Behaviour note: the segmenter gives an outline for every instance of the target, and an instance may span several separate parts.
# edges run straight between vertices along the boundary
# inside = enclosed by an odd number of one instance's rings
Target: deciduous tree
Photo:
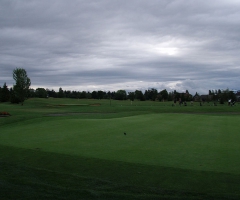
[[[168,93],[166,89],[165,89],[161,91],[160,90],[159,97],[159,101],[167,101],[168,99]]]
[[[21,68],[17,68],[13,70],[13,78],[16,82],[16,83],[13,88],[14,94],[22,105],[23,105],[24,100],[27,98],[27,93],[31,84],[30,78],[27,75],[27,73],[25,69]]]
[[[134,101],[135,97],[135,93],[133,92],[129,92],[128,94],[128,98],[132,101]]]
[[[115,95],[115,99],[118,100],[126,100],[127,94],[125,90],[118,90]]]
[[[43,88],[37,88],[35,94],[36,92],[36,97],[41,98],[47,98],[48,94],[47,96],[47,91]]]

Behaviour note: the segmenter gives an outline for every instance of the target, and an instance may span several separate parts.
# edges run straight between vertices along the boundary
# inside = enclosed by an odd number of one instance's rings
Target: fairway
[[[24,108],[5,104],[14,115],[8,118],[2,118],[0,137],[0,146],[3,151],[0,155],[2,166],[7,163],[16,170],[20,170],[19,166],[24,167],[27,175],[29,171],[43,169],[53,173],[59,173],[72,176],[82,177],[105,181],[112,181],[107,186],[120,183],[119,187],[110,188],[112,195],[110,199],[115,199],[129,198],[125,195],[115,194],[115,190],[130,184],[130,189],[134,184],[140,192],[144,187],[149,196],[139,195],[139,199],[152,199],[164,196],[166,191],[172,191],[169,198],[176,195],[186,199],[196,199],[192,196],[206,195],[205,198],[216,196],[225,198],[226,195],[234,199],[239,197],[238,189],[240,173],[240,159],[238,159],[240,150],[240,141],[239,128],[240,117],[236,108],[234,113],[230,113],[227,106],[216,108],[215,112],[211,112],[212,107],[206,108],[203,113],[199,112],[199,107],[176,108],[176,113],[172,113],[174,108],[162,104],[148,105],[148,103],[133,107],[128,106],[128,101],[109,106],[106,102],[101,102],[98,107],[86,106],[71,106],[75,103],[69,102],[60,107],[49,106],[52,100],[44,101],[36,99],[31,101]],[[162,188],[165,192],[151,192],[150,188]],[[1,176],[10,184],[11,178],[5,175]],[[89,105],[95,102],[82,102],[77,105]],[[190,196],[183,195],[184,191],[193,192]],[[61,180],[57,178],[52,178],[54,184]],[[45,176],[46,182],[53,174]],[[39,175],[35,178],[39,184]],[[80,180],[72,180],[74,184]],[[136,198],[135,192],[130,192]],[[20,184],[22,180],[16,179]],[[168,108],[171,112],[165,112]],[[25,178],[31,181],[31,177]],[[182,113],[178,112],[182,108]],[[212,182],[216,182],[213,187]],[[147,180],[144,184],[143,179]],[[95,199],[94,195],[90,197]]]
[[[188,114],[148,114],[138,116],[109,119],[63,119],[59,118],[46,120],[30,120],[26,123],[13,127],[4,127],[0,137],[0,143],[4,145],[32,149],[38,149],[42,151],[46,151],[97,158],[129,162],[172,167],[179,167],[184,169],[205,170],[240,174],[240,159],[236,159],[240,150],[238,128],[238,124],[240,120],[240,116],[215,116]],[[122,133],[127,132],[126,136]]]

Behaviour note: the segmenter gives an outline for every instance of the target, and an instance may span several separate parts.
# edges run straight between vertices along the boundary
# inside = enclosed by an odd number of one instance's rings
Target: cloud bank
[[[24,68],[31,80],[33,88],[42,87],[57,90],[60,86],[65,90],[91,91],[96,90],[114,90],[125,89],[129,91],[142,90],[153,88],[160,90],[166,89],[170,91],[176,90],[181,92],[187,90],[191,92],[208,93],[208,89],[240,89],[240,55],[240,2],[235,0],[217,0],[205,1],[197,0],[193,1],[189,0],[142,1],[134,0],[129,1],[109,0],[89,1],[84,0],[60,1],[30,1],[26,0],[18,1],[1,0],[0,5],[0,84],[13,85],[12,72],[14,68]]]

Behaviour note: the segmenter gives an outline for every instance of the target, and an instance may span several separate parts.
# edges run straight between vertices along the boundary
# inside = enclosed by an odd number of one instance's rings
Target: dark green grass
[[[30,150],[0,146],[1,168],[0,174],[1,182],[1,199],[7,198],[14,199],[29,199],[33,198],[42,199],[120,199],[154,199],[165,198],[169,199],[173,198],[186,199],[239,199],[239,175],[234,175],[229,173],[207,172],[196,170],[185,170],[177,168],[173,168],[147,165],[90,158],[86,157],[66,155],[39,151],[40,150]]]
[[[13,116],[0,119],[0,199],[165,199],[239,199],[240,170],[239,147],[240,138],[238,128],[240,119],[239,114],[239,106],[232,107],[225,105],[220,105],[216,107],[206,104],[200,107],[196,102],[194,106],[180,107],[172,107],[170,102],[135,102],[131,105],[131,101],[111,101],[101,100],[42,99],[31,99],[25,102],[24,106],[7,104],[0,104],[0,111],[8,111]],[[91,104],[102,104],[99,106],[91,106]],[[123,132],[128,133],[125,137]],[[55,116],[51,114],[62,114]]]

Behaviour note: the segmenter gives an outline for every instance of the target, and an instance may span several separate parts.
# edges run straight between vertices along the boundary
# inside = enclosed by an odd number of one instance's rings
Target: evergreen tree
[[[64,98],[65,97],[63,89],[60,87],[59,90],[58,94],[58,98]]]
[[[3,88],[1,90],[0,101],[2,102],[6,102],[10,100],[10,93],[8,88],[6,84],[7,83],[4,83]]]
[[[12,88],[10,88],[10,102],[13,103],[19,103],[20,101],[20,100],[16,95],[15,90],[14,92],[14,87]]]

